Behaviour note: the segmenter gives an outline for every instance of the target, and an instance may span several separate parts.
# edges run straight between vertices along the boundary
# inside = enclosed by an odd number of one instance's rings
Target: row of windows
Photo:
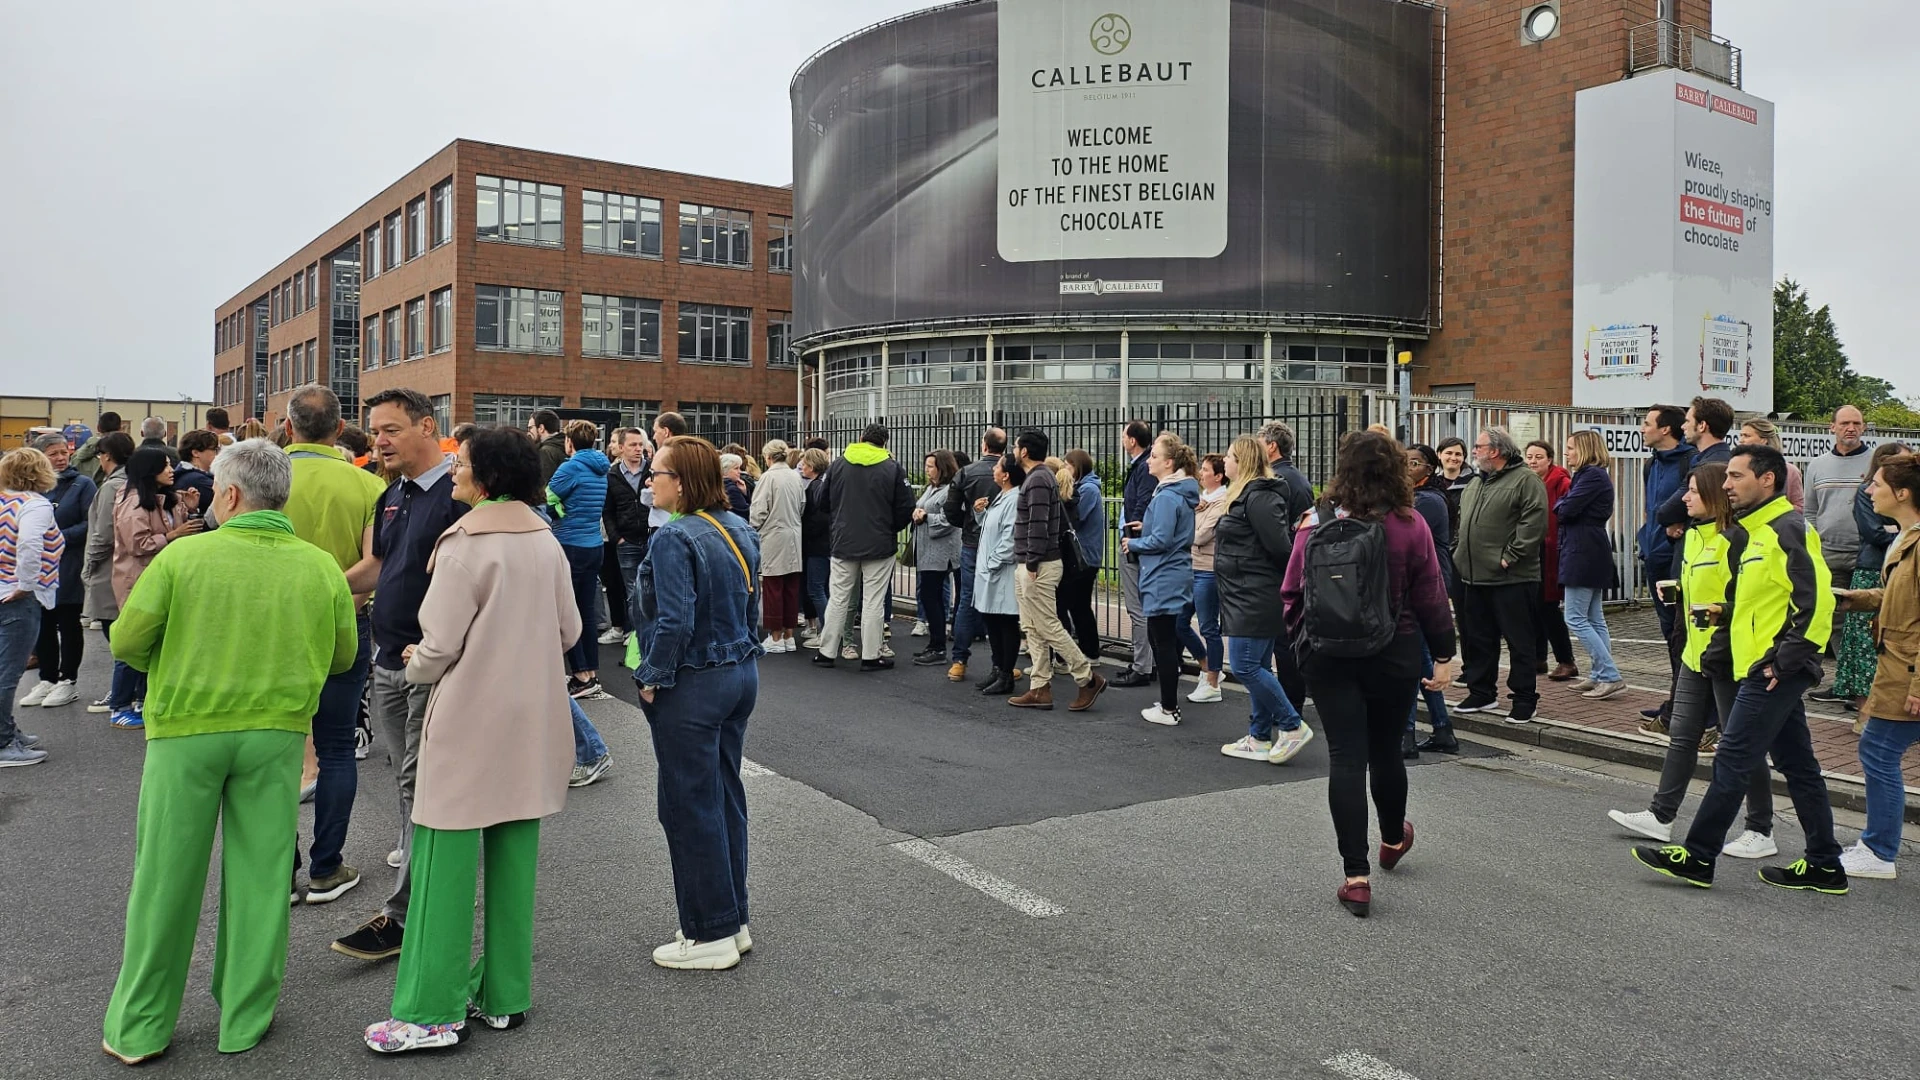
[[[480,348],[555,354],[563,352],[563,295],[560,291],[482,284],[475,289],[475,345]],[[595,294],[581,294],[582,355],[657,360],[662,353],[662,300]],[[682,302],[677,305],[678,360],[684,361],[747,365],[752,363],[752,308]],[[789,345],[792,334],[790,312],[770,312],[766,331],[769,366],[792,366],[797,360]]]
[[[452,345],[452,288],[446,287],[387,310],[366,316],[362,325],[361,354],[364,368],[372,370],[386,364],[393,364],[450,349]]]
[[[366,230],[361,238],[362,270],[364,279],[372,279],[451,241],[453,234],[453,181],[449,178],[433,186],[428,193],[414,198]]]
[[[476,175],[475,234],[483,240],[564,248],[565,218],[565,189],[558,185],[511,178]],[[659,258],[664,256],[664,204],[660,198],[583,189],[581,193],[582,249],[592,252]],[[678,207],[678,259],[683,262],[751,269],[753,265],[753,215],[751,211],[681,202]],[[769,214],[768,269],[779,272],[792,272],[792,218]]]
[[[1258,381],[1266,377],[1261,340],[1157,341],[1149,337],[1129,341],[1127,375],[1130,381]],[[995,380],[1060,382],[1120,380],[1120,341],[1110,340],[1033,339],[996,347]],[[1387,352],[1379,348],[1275,344],[1273,376],[1284,381],[1387,385]],[[982,344],[936,341],[888,352],[888,386],[917,386],[983,382],[986,377],[985,350]],[[828,392],[878,387],[881,383],[881,357],[875,351],[832,357],[825,368]]]
[[[273,354],[268,359],[267,381],[269,393],[284,392],[319,380],[317,340],[311,339],[303,344],[298,344]]]
[[[796,406],[767,406],[764,429],[757,433],[751,423],[751,405],[739,403],[678,402],[675,410],[685,418],[691,431],[719,445],[729,442],[744,442],[752,435],[789,439],[797,432],[799,412]],[[546,395],[502,395],[476,394],[473,400],[475,424],[525,427],[534,413],[542,409],[563,409],[562,397]],[[663,408],[660,400],[581,397],[580,408],[619,413],[621,425],[648,428]]]
[[[214,391],[214,404],[231,409],[237,408],[250,413],[248,402],[250,388],[247,367],[241,367],[217,375]]]

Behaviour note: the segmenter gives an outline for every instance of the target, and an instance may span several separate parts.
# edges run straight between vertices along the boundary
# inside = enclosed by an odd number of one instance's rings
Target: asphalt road
[[[389,773],[379,747],[365,764],[348,856],[368,882],[333,905],[295,908],[287,979],[275,1029],[248,1055],[219,1056],[208,986],[217,867],[174,1048],[143,1072],[162,1077],[928,1077],[1375,1077],[1379,1079],[1910,1076],[1919,1046],[1919,864],[1903,859],[1906,881],[1858,883],[1845,899],[1772,891],[1732,859],[1710,893],[1655,879],[1633,865],[1605,810],[1645,806],[1646,786],[1493,751],[1421,764],[1411,779],[1419,846],[1398,871],[1378,876],[1374,918],[1356,921],[1333,901],[1340,870],[1325,806],[1323,742],[1284,768],[1231,760],[1215,751],[1244,730],[1243,697],[1191,708],[1185,728],[1155,729],[1136,718],[1150,692],[1110,690],[1091,714],[1019,712],[986,702],[933,667],[872,674],[809,667],[805,653],[764,659],[760,703],[748,741],[753,839],[754,953],[732,973],[667,973],[646,958],[675,929],[668,863],[657,823],[645,721],[622,700],[588,706],[617,757],[609,780],[579,792],[543,832],[534,1018],[514,1033],[481,1032],[457,1050],[386,1061],[360,1046],[360,1027],[387,1015],[394,965],[353,962],[325,946],[377,908],[391,880],[382,860],[399,826]],[[122,1069],[98,1052],[100,1017],[118,964],[142,741],[77,708],[25,711],[55,756],[40,767],[0,771],[0,915],[11,927],[0,968],[0,1079],[108,1076]],[[86,689],[103,683],[105,663],[88,659]],[[1788,858],[1799,852],[1790,817],[1780,836]]]

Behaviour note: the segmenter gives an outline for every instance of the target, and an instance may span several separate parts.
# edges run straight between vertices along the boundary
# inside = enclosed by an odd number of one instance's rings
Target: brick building
[[[457,139],[218,307],[215,313],[214,403],[277,424],[291,390],[313,381],[330,384],[357,417],[359,401],[384,389],[406,385],[430,396],[443,429],[462,421],[521,424],[537,408],[606,410],[634,422],[663,408],[679,409],[702,434],[743,438],[750,432],[790,433],[796,421],[797,369],[790,350],[790,190]]]

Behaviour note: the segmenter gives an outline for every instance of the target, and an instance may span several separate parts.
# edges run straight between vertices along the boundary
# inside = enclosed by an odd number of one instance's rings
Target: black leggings
[[[1147,620],[1148,636],[1160,692],[1160,704],[1165,711],[1179,713],[1179,681],[1182,670],[1181,661],[1183,649],[1177,633],[1178,615],[1148,615]]]
[[[1079,573],[1063,579],[1057,597],[1057,607],[1062,623],[1083,653],[1091,660],[1097,660],[1100,653],[1100,635],[1092,597],[1101,570],[1095,567],[1083,569]]]
[[[1559,664],[1574,664],[1574,657],[1569,629],[1565,620],[1562,601],[1549,601],[1541,594],[1536,601],[1535,615],[1537,629],[1535,654],[1538,661],[1548,657],[1549,647],[1554,661]]]
[[[51,682],[76,681],[83,657],[84,630],[81,619],[82,603],[58,604],[42,617],[35,651],[39,657],[41,679]]]
[[[1402,735],[1417,693],[1417,679],[1382,670],[1384,657],[1360,659],[1314,659],[1305,674],[1327,742],[1331,766],[1328,791],[1329,806],[1346,875],[1356,877],[1369,875],[1367,790],[1370,785],[1384,844],[1402,842],[1408,791],[1407,771],[1401,752]]]
[[[986,624],[993,670],[1010,676],[1016,667],[1022,638],[1017,614],[980,613]]]

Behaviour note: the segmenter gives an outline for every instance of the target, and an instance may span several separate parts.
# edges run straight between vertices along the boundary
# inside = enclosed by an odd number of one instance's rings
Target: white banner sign
[[[998,253],[1009,262],[1073,259],[1212,258],[1224,251],[1227,239],[1230,0],[999,0]]]

